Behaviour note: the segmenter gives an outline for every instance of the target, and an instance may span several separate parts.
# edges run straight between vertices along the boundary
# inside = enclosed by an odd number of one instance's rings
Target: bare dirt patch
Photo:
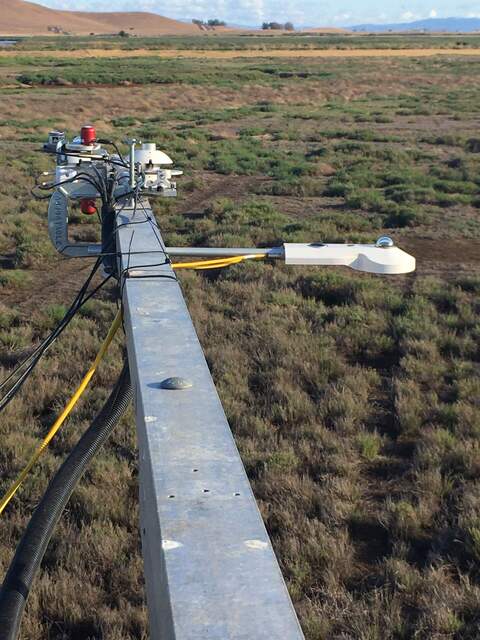
[[[409,237],[398,241],[399,246],[417,258],[417,275],[431,275],[440,274],[447,279],[460,274],[478,273],[480,265],[480,241],[467,239],[441,239]]]
[[[4,287],[1,292],[1,300],[3,304],[15,307],[26,319],[38,309],[50,304],[63,304],[74,299],[78,291],[79,284],[85,280],[90,272],[93,264],[91,260],[66,260],[62,258],[56,260],[56,264],[54,268],[47,270],[43,269],[30,269],[29,273],[33,280],[26,296],[24,290],[20,290],[14,286]],[[96,284],[101,282],[96,280]]]

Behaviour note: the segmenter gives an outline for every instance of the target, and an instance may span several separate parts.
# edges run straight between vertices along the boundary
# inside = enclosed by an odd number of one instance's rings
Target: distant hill
[[[351,30],[357,32],[377,32],[382,33],[391,31],[395,32],[414,31],[419,31],[443,33],[447,32],[456,33],[472,33],[480,30],[480,18],[459,18],[453,17],[451,18],[436,18],[428,19],[406,23],[380,24],[366,24],[350,27]]]
[[[141,12],[114,12],[110,13],[78,12],[49,9],[38,4],[21,0],[0,0],[0,35],[5,36],[28,35],[51,35],[55,33],[66,33],[75,35],[102,34],[115,34],[122,30],[133,35],[194,35],[202,33],[197,26],[174,20],[156,14]]]
[[[0,0],[0,36],[52,35],[57,34],[84,35],[95,34],[93,35],[117,34],[121,31],[131,35],[145,36],[168,35],[201,35],[213,30],[220,33],[251,32],[259,33],[258,27],[220,27],[207,31],[187,21],[180,21],[167,18],[154,13],[142,12],[82,12],[51,9],[40,4],[23,0]],[[306,29],[311,33],[343,33],[347,30],[327,28]],[[271,32],[261,32],[266,34]]]
[[[307,27],[303,27],[300,31],[305,33],[320,34],[345,34],[350,33],[350,29],[345,28],[323,27],[312,27],[314,28]]]

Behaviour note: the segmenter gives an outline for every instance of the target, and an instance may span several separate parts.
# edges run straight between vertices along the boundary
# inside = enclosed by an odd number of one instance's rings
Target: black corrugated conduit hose
[[[35,511],[19,544],[4,581],[0,594],[0,640],[17,640],[23,613],[32,583],[39,568],[54,530],[70,497],[89,464],[110,435],[129,405],[132,398],[132,389],[127,361],[125,363],[122,372],[106,403],[53,478]]]

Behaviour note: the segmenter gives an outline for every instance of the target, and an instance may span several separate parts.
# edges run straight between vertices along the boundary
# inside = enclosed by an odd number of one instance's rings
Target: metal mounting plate
[[[48,226],[50,238],[55,248],[63,255],[69,257],[93,257],[101,253],[102,249],[102,244],[81,242],[70,243],[68,239],[68,197],[60,188],[54,191],[50,200],[48,210]]]

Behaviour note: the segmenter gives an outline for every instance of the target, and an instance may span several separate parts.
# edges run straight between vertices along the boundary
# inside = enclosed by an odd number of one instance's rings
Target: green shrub
[[[344,183],[336,181],[332,181],[327,187],[324,192],[325,197],[347,197],[349,193],[350,193],[352,189],[352,184]]]
[[[10,270],[0,270],[0,287],[5,287],[7,286],[17,288],[22,288],[26,287],[30,285],[32,279],[31,274],[26,271],[22,269],[16,269]]]
[[[413,209],[403,208],[396,209],[393,206],[391,211],[388,215],[385,220],[385,228],[401,228],[414,226],[418,222],[418,218],[417,214]]]
[[[332,270],[328,271],[326,270],[310,276],[304,276],[297,281],[297,286],[304,297],[312,297],[330,306],[347,304],[348,305],[354,304],[357,300],[358,295],[362,288],[366,286],[362,280],[353,276],[346,275],[339,271]]]
[[[357,442],[359,449],[361,455],[367,460],[371,462],[375,460],[378,456],[380,451],[381,445],[381,438],[375,433],[362,433],[357,436]]]

